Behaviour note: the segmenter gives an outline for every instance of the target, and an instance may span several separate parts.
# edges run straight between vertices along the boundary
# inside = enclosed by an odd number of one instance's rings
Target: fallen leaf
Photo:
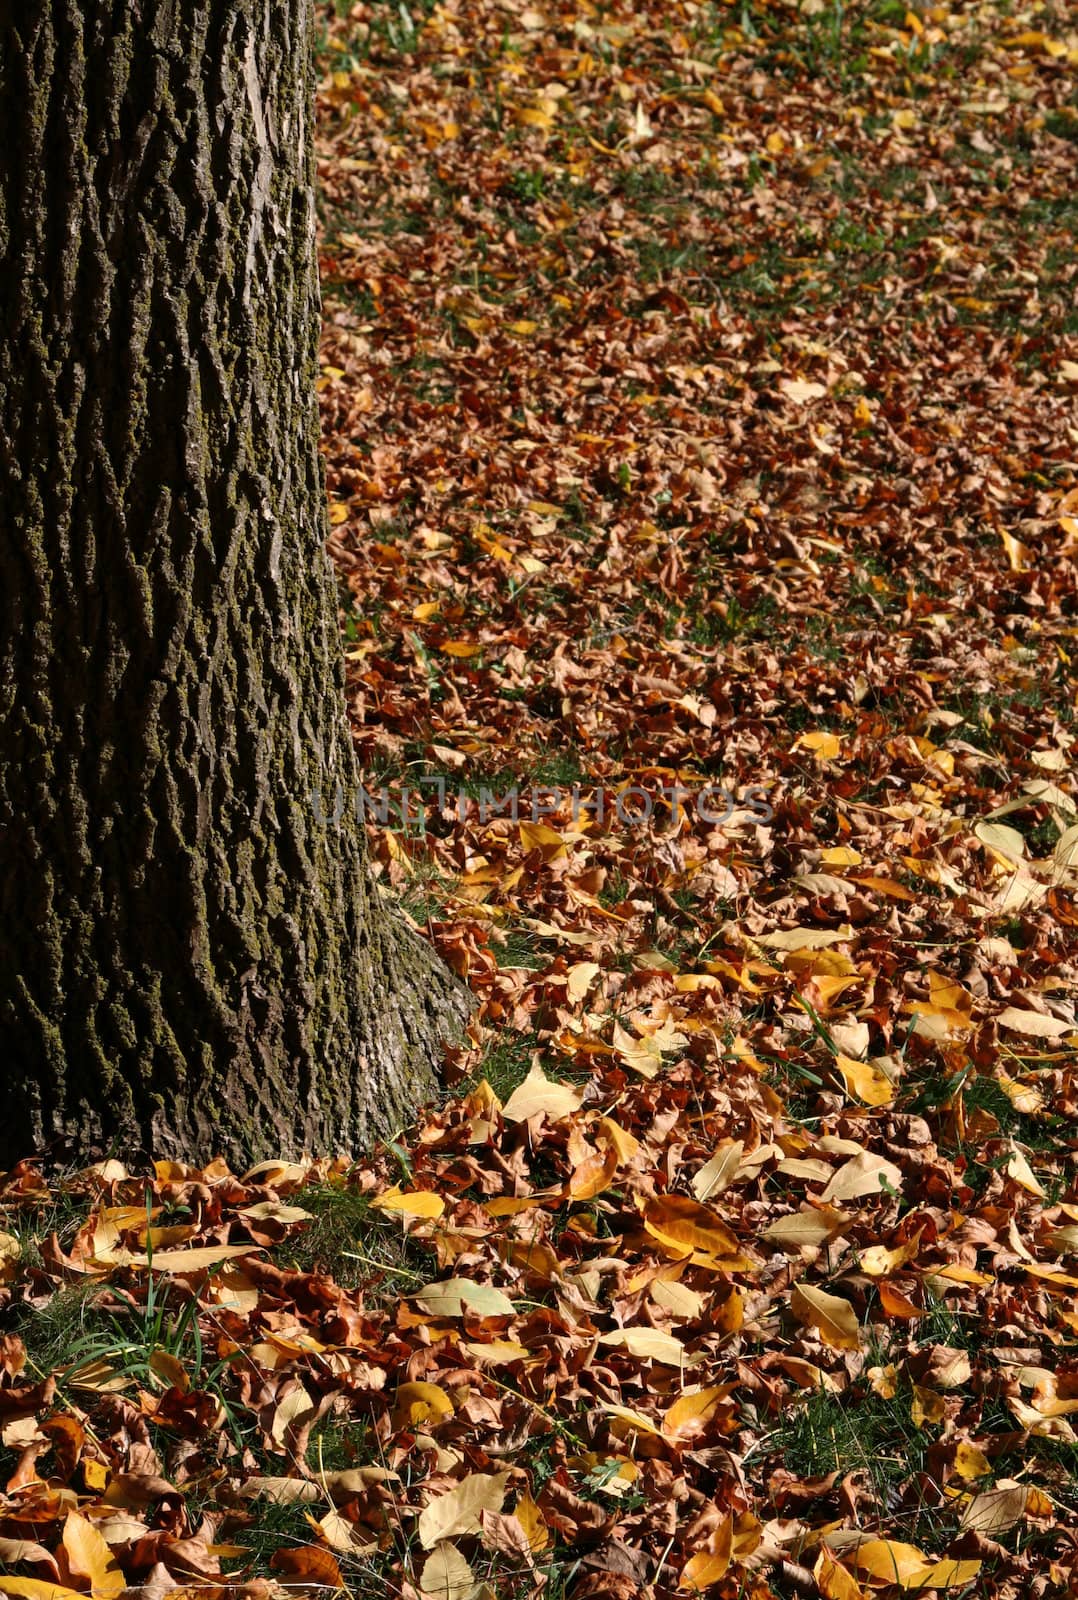
[[[686,1363],[686,1353],[683,1345],[670,1335],[652,1327],[638,1327],[618,1330],[600,1336],[600,1344],[624,1348],[637,1359],[654,1360],[666,1365],[681,1367]]]
[[[1078,1032],[1078,1024],[1066,1022],[1040,1012],[1016,1007],[1007,1007],[996,1016],[996,1023],[1002,1028],[1029,1037],[1054,1039]]]
[[[878,1066],[871,1062],[854,1059],[840,1053],[835,1057],[835,1066],[841,1075],[847,1091],[857,1099],[870,1106],[880,1106],[890,1104],[894,1097],[894,1086],[884,1071]]]
[[[457,1317],[471,1314],[482,1318],[512,1315],[514,1309],[512,1301],[501,1291],[491,1286],[478,1284],[463,1278],[451,1278],[428,1286],[415,1295],[419,1305],[432,1316],[445,1317]]]
[[[721,1194],[733,1181],[740,1166],[744,1148],[742,1140],[730,1140],[721,1144],[708,1162],[697,1172],[692,1181],[692,1187],[696,1200],[702,1203],[714,1195]]]
[[[962,1529],[993,1536],[1005,1532],[1022,1520],[1027,1508],[1031,1487],[1015,1482],[1000,1482],[996,1487],[975,1495],[964,1511],[961,1522]]]
[[[837,1170],[820,1198],[823,1204],[885,1193],[889,1187],[891,1191],[901,1191],[903,1180],[901,1171],[894,1163],[864,1150]]]
[[[665,1195],[647,1201],[644,1211],[644,1227],[648,1234],[670,1248],[686,1253],[697,1252],[715,1257],[737,1256],[739,1248],[737,1239],[712,1211],[687,1196]]]
[[[113,1600],[126,1586],[124,1574],[109,1545],[95,1527],[85,1518],[72,1510],[65,1518],[62,1541],[69,1569],[74,1576],[86,1580],[90,1587],[91,1594],[104,1600]]]
[[[393,1424],[396,1429],[404,1427],[426,1427],[454,1414],[453,1402],[448,1393],[438,1385],[430,1382],[416,1381],[399,1385],[394,1396]]]
[[[662,1430],[667,1436],[676,1441],[695,1436],[702,1432],[707,1421],[714,1413],[720,1402],[732,1392],[730,1384],[703,1388],[685,1393],[664,1412],[662,1420]]]
[[[445,1200],[432,1191],[418,1191],[402,1192],[398,1186],[394,1186],[369,1202],[372,1209],[392,1212],[410,1217],[436,1219],[445,1213]]]
[[[484,1510],[501,1512],[509,1473],[494,1474],[472,1473],[452,1489],[431,1499],[417,1520],[419,1537],[424,1550],[433,1550],[440,1542],[481,1532],[480,1513]]]
[[[574,1087],[549,1080],[536,1062],[532,1067],[527,1077],[512,1094],[503,1108],[502,1117],[509,1122],[523,1122],[541,1113],[553,1122],[570,1115],[580,1107],[583,1098],[582,1091]]]
[[[798,1320],[815,1328],[825,1343],[836,1349],[857,1350],[861,1348],[860,1331],[854,1309],[848,1301],[811,1285],[798,1283],[792,1291],[790,1303],[791,1309]]]
[[[419,1589],[426,1600],[465,1600],[475,1585],[474,1574],[462,1552],[452,1543],[444,1542],[438,1544],[423,1566],[419,1580]]]
[[[792,1251],[817,1248],[844,1232],[851,1225],[849,1216],[831,1207],[819,1207],[804,1210],[775,1220],[764,1229],[762,1236],[766,1241]]]

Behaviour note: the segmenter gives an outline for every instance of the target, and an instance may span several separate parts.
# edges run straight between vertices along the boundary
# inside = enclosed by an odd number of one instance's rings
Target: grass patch
[[[411,1243],[402,1231],[400,1220],[372,1208],[369,1197],[339,1182],[311,1186],[298,1197],[298,1202],[314,1218],[304,1231],[293,1236],[281,1250],[282,1259],[296,1271],[325,1273],[344,1288],[352,1288],[375,1278],[374,1294],[383,1293],[394,1298],[426,1283],[429,1275],[426,1265],[418,1261],[419,1246]]]

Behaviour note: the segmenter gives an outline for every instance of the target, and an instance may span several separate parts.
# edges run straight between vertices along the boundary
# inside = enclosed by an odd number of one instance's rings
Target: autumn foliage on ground
[[[458,0],[430,6],[361,3],[322,14],[319,159],[326,328],[320,389],[351,716],[370,791],[409,809],[369,825],[379,882],[474,989],[476,1017],[448,1062],[446,1098],[358,1166],[322,1152],[253,1169],[100,1166],[57,1179],[27,1162],[3,1180],[0,1590],[24,1597],[333,1592],[435,1600],[954,1596],[1078,1594],[1078,1384],[1076,602],[1078,32],[1065,4],[601,3],[593,0]]]

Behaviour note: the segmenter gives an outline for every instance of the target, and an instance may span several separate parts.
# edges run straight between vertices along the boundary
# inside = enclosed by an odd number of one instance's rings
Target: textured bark
[[[464,1012],[463,992],[418,939],[389,922],[370,880],[351,804],[336,828],[317,819],[313,798],[355,789],[328,559],[314,389],[318,316],[311,153],[312,19],[310,0],[0,0],[0,1046],[9,1076],[0,1161],[44,1147],[90,1153],[139,1148],[194,1158],[348,1150],[399,1125],[428,1088],[435,1044]]]

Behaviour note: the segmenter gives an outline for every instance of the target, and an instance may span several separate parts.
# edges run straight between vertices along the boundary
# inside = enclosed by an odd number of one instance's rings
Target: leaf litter
[[[1075,1186],[1076,614],[1075,26],[1064,5],[540,3],[323,6],[319,136],[325,329],[319,386],[353,730],[371,791],[427,784],[409,825],[368,829],[381,888],[428,934],[477,996],[467,1041],[449,1053],[447,1097],[368,1160],[268,1161],[246,1174],[158,1161],[150,1178],[110,1161],[48,1181],[27,1161],[1,1184],[0,1591],[48,1597],[383,1592],[415,1600],[497,1597],[1051,1595],[1078,1591],[1078,1193]],[[489,802],[519,786],[518,816]]]

